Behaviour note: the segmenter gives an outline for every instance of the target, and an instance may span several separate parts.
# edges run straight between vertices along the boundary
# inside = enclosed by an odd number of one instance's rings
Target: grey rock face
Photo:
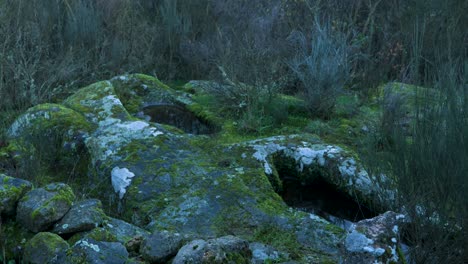
[[[106,219],[100,227],[95,228],[90,231],[81,232],[77,233],[72,237],[74,241],[79,240],[83,240],[92,239],[97,241],[106,242],[118,242],[125,246],[128,252],[134,255],[139,255],[140,248],[142,240],[151,235],[151,233],[143,229],[131,224],[121,220],[110,217],[106,217]]]
[[[360,221],[351,227],[344,242],[343,262],[346,263],[399,263],[400,259],[397,253],[397,247],[400,247],[399,234],[399,227],[405,220],[405,216],[401,214],[397,214],[390,211],[371,219],[367,219]]]
[[[125,247],[121,243],[115,242],[106,242],[96,241],[92,239],[83,239],[76,242],[74,246],[70,248],[69,252],[64,256],[60,256],[56,263],[81,263],[106,264],[110,263],[117,264],[122,264],[127,263],[129,255]]]
[[[55,224],[52,232],[59,234],[67,234],[79,232],[84,231],[88,231],[101,225],[106,216],[102,210],[102,204],[99,200],[95,199],[91,199],[75,203],[71,208],[60,221]]]
[[[55,234],[46,232],[42,232],[37,234],[30,240],[28,242],[25,247],[23,258],[24,263],[38,264],[49,263],[58,257],[58,255],[66,251],[69,247],[68,243],[59,236]]]
[[[175,233],[171,233],[167,231],[160,232],[156,232],[154,233],[143,241],[140,251],[144,259],[152,263],[164,263],[177,254],[178,250],[182,247],[183,239],[182,235]]]
[[[252,256],[251,263],[256,264],[262,264],[268,261],[275,262],[273,261],[277,261],[285,254],[276,250],[272,247],[261,243],[253,242],[255,243],[250,243],[249,248],[252,252]]]
[[[15,214],[17,204],[19,200],[23,197],[25,193],[31,190],[32,186],[30,182],[20,179],[14,178],[0,173],[0,216],[3,215],[9,216]]]
[[[143,229],[131,224],[121,220],[113,218],[110,218],[107,223],[103,225],[102,229],[115,235],[117,241],[122,243],[126,243],[129,240],[135,237],[139,236],[146,237],[150,235],[151,234],[147,231]]]
[[[32,232],[38,232],[46,230],[65,215],[71,207],[75,197],[72,190],[68,185],[61,183],[53,183],[41,188],[35,189],[27,193],[18,204],[17,211],[17,221]]]
[[[173,261],[173,264],[198,263],[250,263],[252,253],[249,248],[248,242],[239,238],[232,236],[227,236],[214,239],[206,240],[195,240],[182,247],[177,254]]]

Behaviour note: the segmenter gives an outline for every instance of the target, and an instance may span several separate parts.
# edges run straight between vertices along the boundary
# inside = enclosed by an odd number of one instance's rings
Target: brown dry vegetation
[[[227,76],[237,91],[217,91],[218,99],[228,108],[243,107],[233,112],[247,128],[275,125],[282,117],[275,99],[279,92],[304,96],[311,116],[330,119],[337,98],[344,90],[356,92],[364,102],[373,97],[379,84],[394,80],[437,88],[441,93],[438,106],[417,103],[417,108],[429,114],[419,116],[410,141],[391,129],[395,111],[387,111],[380,129],[372,135],[379,139],[386,138],[391,144],[385,146],[386,158],[369,163],[390,164],[386,169],[398,177],[401,194],[401,205],[406,207],[416,223],[408,229],[408,240],[415,247],[414,259],[418,262],[438,261],[460,263],[467,254],[463,249],[465,230],[446,229],[425,220],[430,213],[439,212],[447,223],[464,227],[468,218],[467,200],[468,164],[468,84],[468,33],[466,29],[468,2],[461,0],[335,0],[329,1],[309,0],[84,0],[0,0],[0,146],[4,144],[4,131],[16,115],[31,106],[44,102],[59,101],[83,85],[124,73],[138,72],[156,75],[162,80],[223,79]],[[423,203],[429,211],[424,215],[419,215],[412,208]]]

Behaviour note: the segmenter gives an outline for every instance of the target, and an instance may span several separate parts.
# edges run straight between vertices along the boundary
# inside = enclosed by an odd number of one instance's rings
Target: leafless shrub
[[[288,64],[300,81],[302,85],[301,92],[307,102],[307,106],[312,114],[322,117],[327,117],[332,113],[336,99],[343,89],[344,85],[349,78],[350,70],[350,65],[349,46],[345,37],[339,32],[333,32],[329,24],[321,25],[317,19],[311,34],[310,42],[302,32],[295,32],[289,37],[295,47],[297,47],[297,53],[294,59],[290,60]]]

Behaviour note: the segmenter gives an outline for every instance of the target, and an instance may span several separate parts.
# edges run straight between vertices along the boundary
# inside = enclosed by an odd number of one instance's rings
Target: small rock
[[[15,215],[15,212],[18,201],[23,197],[25,193],[31,190],[32,186],[30,182],[20,179],[7,176],[8,175],[0,174],[0,215],[7,215],[5,216]]]
[[[135,255],[139,254],[141,246],[141,245],[144,240],[143,236],[136,236],[125,243],[125,246],[126,248],[129,253]]]
[[[248,242],[239,238],[232,236],[226,236],[221,238],[206,240],[195,240],[182,247],[177,254],[173,261],[173,264],[198,263],[250,263],[253,254],[249,248]]]
[[[272,247],[261,243],[253,242],[255,243],[250,243],[249,247],[252,252],[252,256],[251,263],[254,264],[260,264],[267,263],[267,261],[273,262],[279,260],[281,256],[279,252]]]
[[[396,249],[401,245],[397,239],[399,237],[398,226],[405,221],[405,217],[390,211],[373,218],[360,221],[349,229],[348,234],[344,242],[344,250],[345,250],[343,258],[344,263],[373,263],[398,263],[400,260]]]
[[[27,193],[20,201],[17,208],[17,221],[32,232],[38,232],[47,230],[57,221],[61,219],[70,209],[75,198],[72,189],[67,185],[63,183],[53,183],[41,188],[35,189]]]
[[[61,252],[65,252],[69,247],[68,243],[59,236],[55,234],[46,232],[42,232],[37,234],[30,240],[28,242],[25,247],[23,258],[24,263],[39,264],[48,263],[58,256]]]
[[[105,264],[109,263],[116,264],[123,264],[127,262],[129,257],[128,253],[126,249],[121,243],[115,242],[106,242],[96,241],[92,239],[83,239],[76,242],[74,246],[67,252],[66,256],[61,256],[65,259],[60,259],[55,263],[82,263]]]
[[[102,210],[102,204],[100,200],[94,199],[90,199],[74,204],[70,210],[66,214],[58,223],[56,223],[52,231],[53,233],[62,234],[66,234],[75,233],[83,231],[88,231],[93,229],[101,225],[103,221],[106,216]]]
[[[120,219],[110,218],[109,221],[101,228],[115,235],[117,241],[118,241],[124,244],[125,243],[130,239],[136,237],[141,236],[145,237],[150,235],[151,234],[147,231],[143,229],[131,224],[121,220]]]
[[[182,246],[183,238],[180,234],[176,233],[171,233],[167,231],[163,231],[161,232],[156,232],[143,241],[141,249],[141,252],[144,259],[149,261],[152,263],[163,263],[167,262],[170,258],[176,256],[177,252]]]

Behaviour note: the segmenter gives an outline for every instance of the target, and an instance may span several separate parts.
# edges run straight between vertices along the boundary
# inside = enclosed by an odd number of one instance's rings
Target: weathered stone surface
[[[244,150],[243,154],[247,158],[252,157],[262,163],[264,168],[265,174],[269,175],[271,179],[276,179],[275,171],[276,167],[282,163],[289,163],[285,165],[292,169],[291,173],[295,173],[301,183],[314,180],[313,177],[321,177],[326,181],[333,185],[338,190],[353,196],[362,203],[370,203],[385,208],[389,208],[392,204],[394,192],[383,188],[379,186],[372,175],[369,175],[360,162],[355,158],[355,154],[338,146],[326,144],[317,139],[308,140],[306,135],[291,135],[289,136],[277,136],[234,145],[232,149],[240,148]],[[317,174],[317,169],[321,172]]]
[[[23,197],[25,193],[31,190],[32,186],[30,182],[20,179],[7,176],[8,175],[0,174],[0,216],[4,215],[7,216],[15,215],[16,211],[16,207],[19,200]]]
[[[173,264],[198,263],[249,263],[252,256],[248,242],[233,236],[227,236],[214,239],[206,240],[195,240],[182,247],[177,254],[173,261]]]
[[[115,242],[106,242],[96,241],[92,239],[84,239],[76,242],[69,250],[66,254],[59,255],[58,259],[53,263],[82,263],[105,264],[109,263],[122,264],[129,262],[128,253],[125,248],[121,243]]]
[[[401,214],[397,214],[390,211],[371,219],[363,220],[352,226],[348,232],[344,244],[344,248],[343,259],[344,263],[398,263],[402,261],[397,253],[398,247],[401,247],[400,240],[399,226],[405,221],[405,216]]]
[[[282,180],[278,174],[279,166],[288,166],[301,183],[320,177],[341,191],[365,203],[375,199],[379,201],[391,201],[392,192],[387,192],[372,183],[373,178],[363,168],[353,153],[341,147],[326,144],[311,135],[280,136],[228,145],[213,141],[209,136],[186,134],[180,129],[159,122],[157,116],[161,113],[144,113],[148,106],[168,105],[172,108],[190,110],[194,116],[203,120],[218,121],[213,115],[192,101],[189,94],[170,89],[155,78],[137,74],[121,76],[93,84],[80,90],[64,101],[58,112],[78,113],[77,123],[71,127],[81,127],[82,120],[89,128],[81,139],[89,159],[86,176],[80,178],[91,197],[106,201],[106,212],[117,213],[126,221],[153,232],[169,230],[205,240],[230,234],[241,238],[268,244],[275,242],[275,248],[288,253],[295,251],[290,257],[295,260],[305,262],[315,262],[338,261],[339,247],[344,237],[345,231],[319,217],[289,208],[276,192],[282,187]],[[134,227],[112,220],[100,227],[75,235],[73,239],[80,238],[111,242],[119,241],[123,244],[142,233],[146,237],[147,231],[136,231]],[[22,126],[16,126],[12,129],[20,140],[25,134]],[[46,123],[46,112],[40,112]],[[73,124],[71,119],[63,124]]]
[[[41,161],[41,166],[47,169],[51,169],[55,172],[65,171],[70,172],[71,167],[75,175],[85,174],[89,161],[86,148],[85,149],[84,140],[93,128],[93,124],[86,121],[83,115],[59,104],[41,104],[28,109],[24,114],[18,117],[10,127],[7,134],[10,144],[15,146],[17,158],[20,162],[26,161],[32,157]]]
[[[54,223],[63,217],[71,207],[75,197],[72,190],[68,185],[61,183],[52,183],[42,188],[35,189],[27,193],[20,201],[17,208],[17,216],[16,218],[18,222],[33,232],[37,232],[44,231],[51,227]]]
[[[89,199],[74,204],[71,208],[60,221],[55,224],[52,232],[59,234],[67,234],[79,232],[84,231],[88,231],[101,225],[106,217],[102,209],[102,204],[100,200],[94,199]]]
[[[171,233],[167,231],[162,231],[160,232],[156,232],[154,233],[143,241],[140,251],[144,259],[152,263],[163,263],[167,262],[170,258],[175,256],[182,245],[184,239],[182,235],[178,233]]]
[[[23,259],[24,263],[38,264],[49,263],[58,257],[58,255],[66,251],[69,247],[68,243],[59,236],[55,234],[46,232],[42,232],[35,235],[26,245],[24,251]]]
[[[252,257],[251,262],[253,264],[261,264],[269,262],[276,262],[283,258],[287,259],[288,257],[287,255],[281,252],[280,252],[272,247],[261,243],[254,242],[249,244],[249,249],[250,249],[252,253]]]
[[[110,218],[104,225],[102,228],[108,232],[112,233],[116,237],[116,241],[120,242],[124,244],[125,243],[129,240],[135,237],[142,236],[142,237],[146,237],[150,235],[150,232],[131,224],[121,220],[113,218]]]
[[[77,242],[75,241],[86,239],[92,239],[97,241],[110,242],[118,242],[125,245],[131,240],[137,238],[145,238],[151,234],[151,233],[143,229],[131,224],[121,220],[110,217],[106,217],[106,219],[101,226],[94,229],[90,231],[77,233],[70,238],[70,241]]]

